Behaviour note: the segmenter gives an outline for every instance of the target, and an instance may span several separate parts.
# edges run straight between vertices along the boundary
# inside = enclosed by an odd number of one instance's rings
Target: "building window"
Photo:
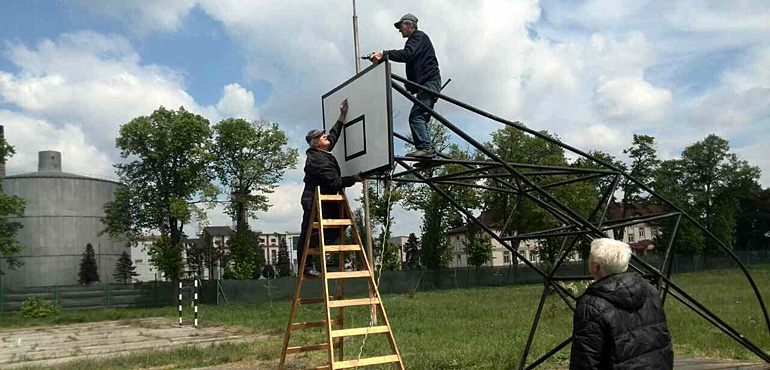
[[[271,250],[271,260],[274,265],[277,261],[277,251],[275,250]]]
[[[634,235],[633,233],[629,233],[628,236],[628,242],[630,243],[634,243],[635,241]]]
[[[462,262],[461,261],[461,255],[459,254],[457,255],[458,263]]]
[[[141,259],[137,259],[136,258],[135,263],[143,263],[143,260]]]
[[[639,235],[639,239],[641,240],[645,238],[645,229],[643,227],[639,227],[638,229]]]
[[[510,252],[508,251],[504,251],[503,255],[504,259],[504,263],[506,264],[510,264],[511,263],[511,259]]]

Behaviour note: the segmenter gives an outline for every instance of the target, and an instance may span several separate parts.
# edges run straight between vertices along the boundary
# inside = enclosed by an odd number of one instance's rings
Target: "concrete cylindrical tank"
[[[99,235],[104,228],[100,220],[104,215],[104,204],[114,199],[114,195],[120,183],[61,172],[61,153],[53,151],[40,151],[38,172],[6,177],[3,182],[6,194],[19,196],[26,201],[25,218],[11,220],[21,221],[23,227],[16,236],[23,249],[20,260],[25,264],[15,270],[9,270],[6,266],[2,266],[6,274],[1,281],[5,288],[77,284],[79,265],[87,244],[91,244],[95,251],[99,275],[102,282],[111,279],[117,260],[123,251],[131,252],[124,242],[111,241],[106,235]]]

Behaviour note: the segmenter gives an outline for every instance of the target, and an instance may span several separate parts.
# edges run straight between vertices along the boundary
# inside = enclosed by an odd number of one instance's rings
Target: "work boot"
[[[416,151],[406,154],[407,157],[424,158],[432,158],[436,155],[435,154],[432,150],[416,150]]]
[[[305,269],[303,273],[304,276],[308,278],[317,278],[321,276],[321,273],[311,266],[311,267]]]

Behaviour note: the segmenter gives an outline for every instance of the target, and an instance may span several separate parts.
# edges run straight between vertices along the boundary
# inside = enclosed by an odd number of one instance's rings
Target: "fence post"
[[[154,302],[156,307],[159,306],[158,301],[158,281],[157,274],[155,275],[154,286]]]
[[[54,302],[57,303],[58,303],[58,277],[55,278],[54,291]]]
[[[0,283],[0,316],[3,316],[4,314],[4,289],[1,282]]]
[[[106,278],[107,279],[106,290],[106,308],[109,308],[110,306],[110,280],[108,275]]]

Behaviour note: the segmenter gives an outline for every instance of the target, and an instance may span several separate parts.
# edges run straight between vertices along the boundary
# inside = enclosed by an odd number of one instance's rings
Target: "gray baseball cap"
[[[408,13],[399,18],[401,19],[395,23],[394,24],[395,28],[399,29],[400,28],[400,24],[404,21],[409,21],[416,24],[418,22],[418,18],[415,15]]]
[[[313,129],[308,132],[306,136],[306,140],[309,145],[314,139],[315,139],[325,134],[325,130],[321,130]]]

